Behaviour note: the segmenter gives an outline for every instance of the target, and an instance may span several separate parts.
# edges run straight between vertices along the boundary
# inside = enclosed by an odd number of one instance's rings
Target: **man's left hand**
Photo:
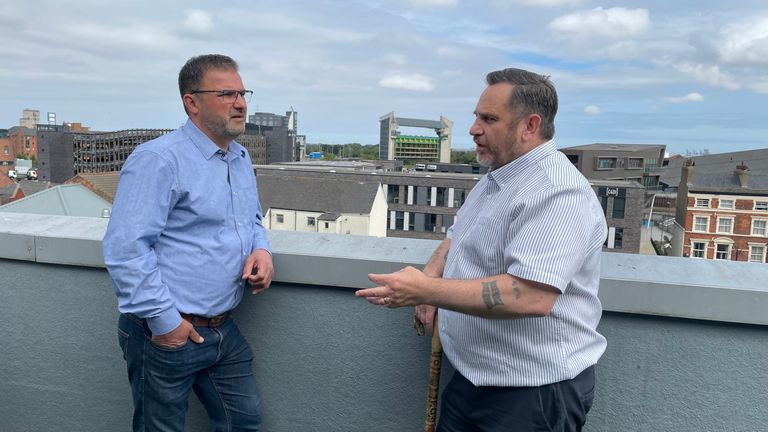
[[[272,258],[270,253],[263,249],[258,249],[247,257],[243,270],[242,279],[248,281],[252,287],[252,294],[257,294],[265,290],[270,286],[274,272]]]

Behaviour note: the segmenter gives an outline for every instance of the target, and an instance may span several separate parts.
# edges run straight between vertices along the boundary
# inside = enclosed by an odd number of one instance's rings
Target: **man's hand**
[[[415,316],[423,325],[428,333],[432,334],[434,330],[434,320],[438,309],[434,306],[428,305],[423,305],[416,306],[415,311]]]
[[[182,319],[181,324],[170,332],[162,335],[153,335],[152,340],[156,345],[167,348],[174,349],[184,346],[190,338],[195,343],[201,343],[205,340],[196,332],[193,325],[187,321]]]
[[[242,279],[248,281],[252,287],[252,294],[257,294],[265,290],[270,286],[274,272],[272,258],[270,253],[263,249],[256,249],[246,260],[243,270]]]
[[[381,286],[359,290],[354,294],[358,297],[364,297],[369,302],[373,304],[386,306],[392,308],[407,306],[414,306],[425,302],[423,289],[426,285],[428,279],[422,272],[415,268],[409,266],[397,272],[389,274],[368,274],[369,280]]]

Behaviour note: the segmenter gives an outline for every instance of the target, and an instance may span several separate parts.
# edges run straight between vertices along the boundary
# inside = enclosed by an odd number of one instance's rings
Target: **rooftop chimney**
[[[741,164],[737,165],[734,173],[738,176],[741,188],[748,188],[749,170],[742,160]]]

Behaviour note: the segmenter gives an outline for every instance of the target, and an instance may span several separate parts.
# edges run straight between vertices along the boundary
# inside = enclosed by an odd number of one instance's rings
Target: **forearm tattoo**
[[[487,309],[491,309],[496,306],[504,304],[501,298],[501,294],[496,282],[497,281],[491,281],[487,282],[482,282],[482,297]]]

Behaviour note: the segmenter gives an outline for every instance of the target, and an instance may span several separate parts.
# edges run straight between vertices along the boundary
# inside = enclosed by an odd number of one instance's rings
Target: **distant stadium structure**
[[[453,122],[447,118],[440,116],[440,121],[395,117],[394,111],[380,117],[380,134],[379,157],[383,160],[409,160],[431,162],[450,163],[451,149],[451,137]],[[410,127],[431,129],[435,132],[435,136],[403,135],[398,131],[399,127]]]

